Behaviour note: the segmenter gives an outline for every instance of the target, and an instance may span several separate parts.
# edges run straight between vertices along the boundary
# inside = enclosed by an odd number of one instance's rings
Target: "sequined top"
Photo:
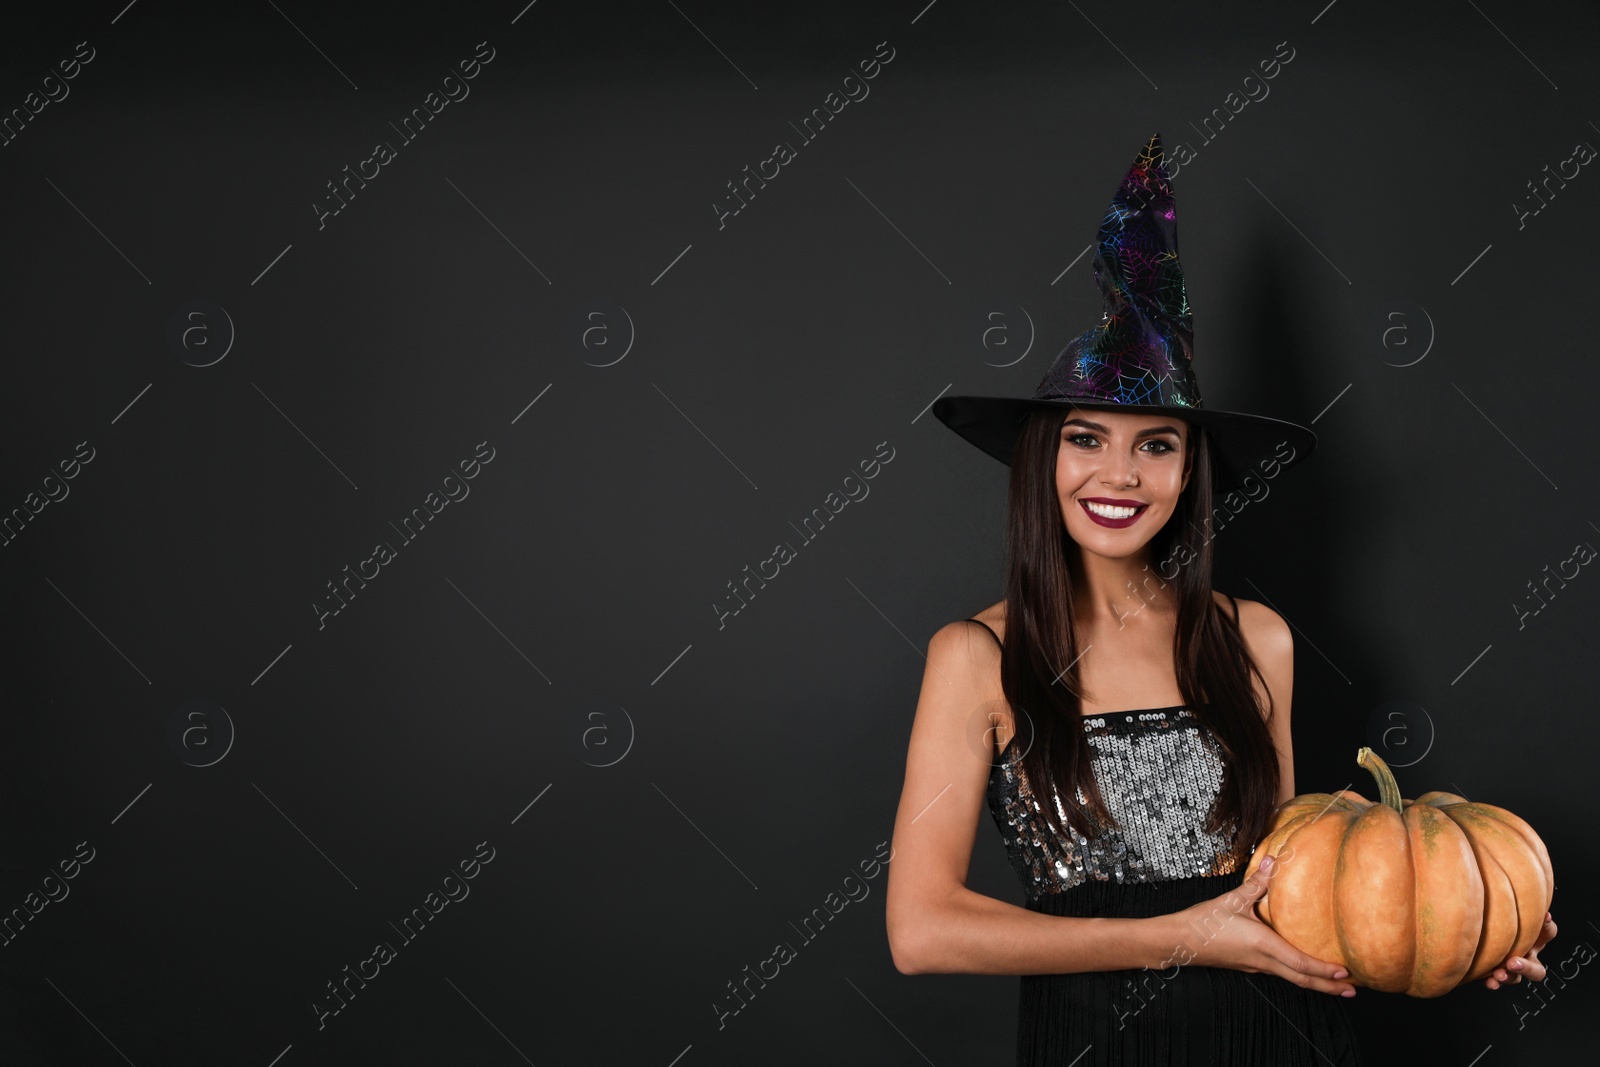
[[[1234,872],[1239,862],[1229,854],[1238,834],[1235,823],[1219,834],[1208,833],[1204,826],[1221,787],[1224,766],[1218,741],[1194,713],[1183,706],[1083,717],[1083,728],[1090,745],[1092,767],[1115,825],[1087,839],[1069,828],[1067,837],[1057,835],[1050,827],[1023,770],[1015,738],[1008,744],[990,775],[987,803],[1005,842],[1010,860],[1031,899],[1067,890],[1088,880],[1147,883]],[[1065,814],[1058,795],[1051,795],[1064,826]],[[1080,804],[1086,800],[1080,787],[1076,792]]]

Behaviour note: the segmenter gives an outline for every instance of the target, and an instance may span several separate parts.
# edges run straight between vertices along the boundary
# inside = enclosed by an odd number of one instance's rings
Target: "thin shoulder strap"
[[[993,636],[997,644],[1004,648],[1003,643],[1000,638],[990,626],[975,618],[968,618],[966,621],[974,622],[981,626]]]

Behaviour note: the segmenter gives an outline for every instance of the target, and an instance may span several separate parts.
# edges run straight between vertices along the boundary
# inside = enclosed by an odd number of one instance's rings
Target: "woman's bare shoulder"
[[[998,685],[1001,648],[995,638],[1004,639],[1004,605],[1002,601],[974,614],[945,623],[930,638],[927,657],[930,667],[947,682],[959,680],[961,684],[980,690],[988,691]],[[973,618],[987,625],[993,633],[971,623]]]
[[[1005,637],[1005,612],[1006,604],[1003,599],[970,616],[988,625],[1003,641]]]
[[[977,713],[984,721],[984,735],[999,751],[1011,734],[1010,715],[1003,696],[1001,647],[995,637],[1004,638],[1004,601],[944,625],[930,639],[928,655],[930,677],[938,677],[944,684],[937,688],[962,708],[963,721],[970,725],[975,720],[970,717]],[[993,634],[968,621],[974,619],[990,627]]]
[[[1247,644],[1254,655],[1275,658],[1292,657],[1293,651],[1292,631],[1281,615],[1268,605],[1244,598],[1237,598],[1238,612],[1238,622]],[[1214,591],[1213,595],[1221,605],[1228,599],[1225,595]]]

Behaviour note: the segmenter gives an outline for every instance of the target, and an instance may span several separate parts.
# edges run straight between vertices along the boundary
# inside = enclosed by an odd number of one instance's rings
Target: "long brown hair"
[[[1077,665],[1080,644],[1072,608],[1076,592],[1068,554],[1081,551],[1065,527],[1055,480],[1061,426],[1069,413],[1043,411],[1027,417],[1012,460],[1006,530],[1006,628],[1001,673],[1004,694],[1013,711],[1024,773],[1041,799],[1056,793],[1072,828],[1087,838],[1112,821],[1089,762],[1091,751],[1081,725],[1082,690]],[[1191,476],[1169,521],[1150,541],[1150,572],[1143,583],[1153,591],[1170,584],[1177,606],[1173,664],[1184,704],[1207,726],[1220,747],[1225,768],[1222,785],[1206,825],[1211,833],[1236,827],[1235,857],[1243,857],[1265,833],[1281,782],[1278,757],[1251,683],[1251,674],[1261,677],[1234,618],[1217,604],[1212,593],[1212,469],[1210,440],[1202,427],[1190,422]],[[1057,833],[1065,833],[1054,805],[1045,801],[1042,812]],[[1079,788],[1088,802],[1076,801]]]

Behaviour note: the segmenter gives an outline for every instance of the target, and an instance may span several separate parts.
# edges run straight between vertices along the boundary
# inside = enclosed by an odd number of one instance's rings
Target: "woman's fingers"
[[[1515,985],[1525,978],[1531,981],[1543,981],[1548,973],[1545,966],[1532,951],[1525,957],[1510,957],[1485,980],[1485,984],[1491,989],[1496,989],[1504,985]]]
[[[1268,890],[1269,880],[1274,875],[1275,857],[1267,856],[1253,873],[1223,898],[1236,918],[1246,919],[1249,926],[1240,931],[1244,936],[1243,955],[1228,953],[1238,962],[1227,962],[1223,965],[1264,973],[1271,973],[1302,987],[1334,995],[1354,995],[1355,987],[1347,980],[1349,972],[1340,965],[1318,959],[1300,951],[1269,927],[1255,914],[1253,904]]]
[[[1483,981],[1489,989],[1498,989],[1505,985],[1515,985],[1525,978],[1531,981],[1543,981],[1548,973],[1546,967],[1538,958],[1538,951],[1553,938],[1557,928],[1552,916],[1547,912],[1540,934],[1534,945],[1524,957],[1510,956]]]
[[[1356,987],[1347,980],[1349,972],[1340,965],[1321,960],[1301,952],[1274,933],[1273,939],[1262,948],[1268,966],[1264,968],[1302,987],[1335,995],[1354,996]]]
[[[1542,962],[1538,960],[1535,952],[1531,952],[1525,957],[1513,957],[1507,965],[1521,977],[1531,981],[1543,981],[1546,976],[1546,969]]]
[[[1484,979],[1484,984],[1491,990],[1498,989],[1505,985],[1512,985],[1521,981],[1522,976],[1520,971],[1513,969],[1513,962],[1509,959],[1505,964],[1498,968]]]
[[[1274,867],[1274,857],[1268,856],[1249,877],[1243,880],[1235,891],[1239,894],[1241,901],[1246,901],[1252,904],[1268,890]]]

